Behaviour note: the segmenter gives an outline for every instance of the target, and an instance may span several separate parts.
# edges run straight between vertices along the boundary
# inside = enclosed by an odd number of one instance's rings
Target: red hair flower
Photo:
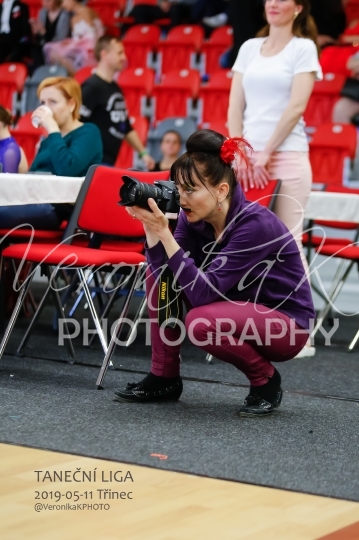
[[[253,150],[250,144],[243,138],[237,137],[232,138],[227,138],[223,143],[220,152],[220,156],[224,163],[231,165],[238,155],[242,161],[242,158],[248,165],[248,159],[247,155],[245,151],[245,147],[250,148],[248,149]]]

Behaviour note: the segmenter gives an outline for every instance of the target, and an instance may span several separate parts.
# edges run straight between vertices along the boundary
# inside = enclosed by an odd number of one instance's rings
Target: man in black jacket
[[[29,13],[28,6],[19,0],[4,0],[0,7],[0,64],[7,61],[14,62],[21,62],[28,52],[31,36],[31,30],[29,22]]]

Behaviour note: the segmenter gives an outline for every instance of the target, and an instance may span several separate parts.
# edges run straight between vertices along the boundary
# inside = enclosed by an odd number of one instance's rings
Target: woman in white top
[[[249,168],[243,166],[239,171],[239,178],[245,190],[252,186],[261,187],[267,183],[269,178],[277,178],[282,180],[281,193],[287,196],[278,198],[275,210],[277,214],[297,238],[299,247],[302,252],[301,239],[302,214],[311,188],[311,170],[308,155],[308,146],[302,114],[305,110],[316,78],[322,77],[315,40],[316,35],[315,24],[309,14],[309,0],[267,0],[264,5],[268,25],[259,33],[264,36],[246,41],[241,48],[233,68],[234,73],[231,88],[228,118],[230,137],[245,136],[254,149]],[[302,262],[306,265],[304,254]]]
[[[239,167],[238,178],[246,191],[249,187],[264,187],[270,178],[282,180],[280,192],[275,205],[274,211],[295,237],[306,272],[308,268],[302,245],[303,214],[311,190],[312,176],[303,116],[316,79],[322,78],[316,43],[316,26],[310,14],[309,0],[264,0],[265,14],[268,24],[259,34],[257,38],[249,40],[243,44],[233,67],[234,72],[231,89],[228,116],[229,133],[231,137],[245,137],[252,146],[254,151],[250,158],[250,165]],[[307,354],[314,354],[313,346]]]

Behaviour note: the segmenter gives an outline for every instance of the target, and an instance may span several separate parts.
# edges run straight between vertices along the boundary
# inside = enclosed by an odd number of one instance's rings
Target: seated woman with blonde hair
[[[36,118],[36,123],[47,131],[48,135],[41,143],[39,150],[30,168],[31,172],[49,172],[54,175],[80,177],[85,176],[89,166],[102,163],[102,141],[99,129],[92,123],[83,124],[79,120],[79,112],[81,104],[81,88],[77,81],[71,78],[63,77],[51,77],[43,80],[39,86],[37,91],[41,104],[32,114],[32,119]],[[57,229],[63,220],[68,219],[72,211],[72,205],[62,204],[57,205],[47,204],[31,204],[6,207],[0,207],[0,228],[11,228],[23,224],[27,224],[37,228],[52,230]]]
[[[98,38],[102,36],[104,32],[103,24],[95,11],[82,4],[80,0],[63,0],[62,7],[67,11],[72,13],[71,24],[71,33],[72,37],[58,42],[49,42],[44,45],[44,55],[47,64],[60,64],[64,66],[70,75],[73,75],[76,71],[85,66],[95,64],[95,59],[93,53],[94,48]]]

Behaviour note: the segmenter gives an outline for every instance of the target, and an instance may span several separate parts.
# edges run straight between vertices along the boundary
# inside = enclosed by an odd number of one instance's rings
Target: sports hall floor
[[[184,391],[179,403],[135,405],[112,401],[112,392],[126,382],[140,380],[149,368],[150,346],[144,346],[144,324],[137,339],[129,349],[117,347],[114,358],[114,369],[108,371],[102,391],[97,390],[95,383],[102,358],[101,346],[96,342],[93,348],[83,347],[81,335],[75,340],[76,364],[68,363],[65,348],[57,346],[57,336],[51,329],[52,307],[45,310],[22,357],[16,356],[16,347],[28,322],[24,317],[19,320],[0,365],[0,538],[6,540],[84,540],[203,540],[320,540],[359,540],[359,391],[359,349],[350,354],[345,349],[359,327],[359,316],[339,318],[340,324],[330,347],[325,347],[323,337],[317,338],[317,356],[276,365],[281,373],[285,392],[282,407],[270,417],[259,419],[239,418],[237,409],[248,391],[246,379],[231,366],[217,360],[206,365],[203,353],[186,342],[183,348],[182,374],[184,381]],[[104,472],[104,482],[99,475],[95,482],[51,482],[55,471],[92,471]],[[34,509],[35,504],[73,504],[76,490],[82,504],[110,504],[110,509]],[[133,494],[131,499],[99,500],[105,489]],[[129,470],[134,481],[115,482],[110,474]],[[42,483],[34,471],[48,474]],[[62,497],[59,502],[54,499],[56,490]]]

